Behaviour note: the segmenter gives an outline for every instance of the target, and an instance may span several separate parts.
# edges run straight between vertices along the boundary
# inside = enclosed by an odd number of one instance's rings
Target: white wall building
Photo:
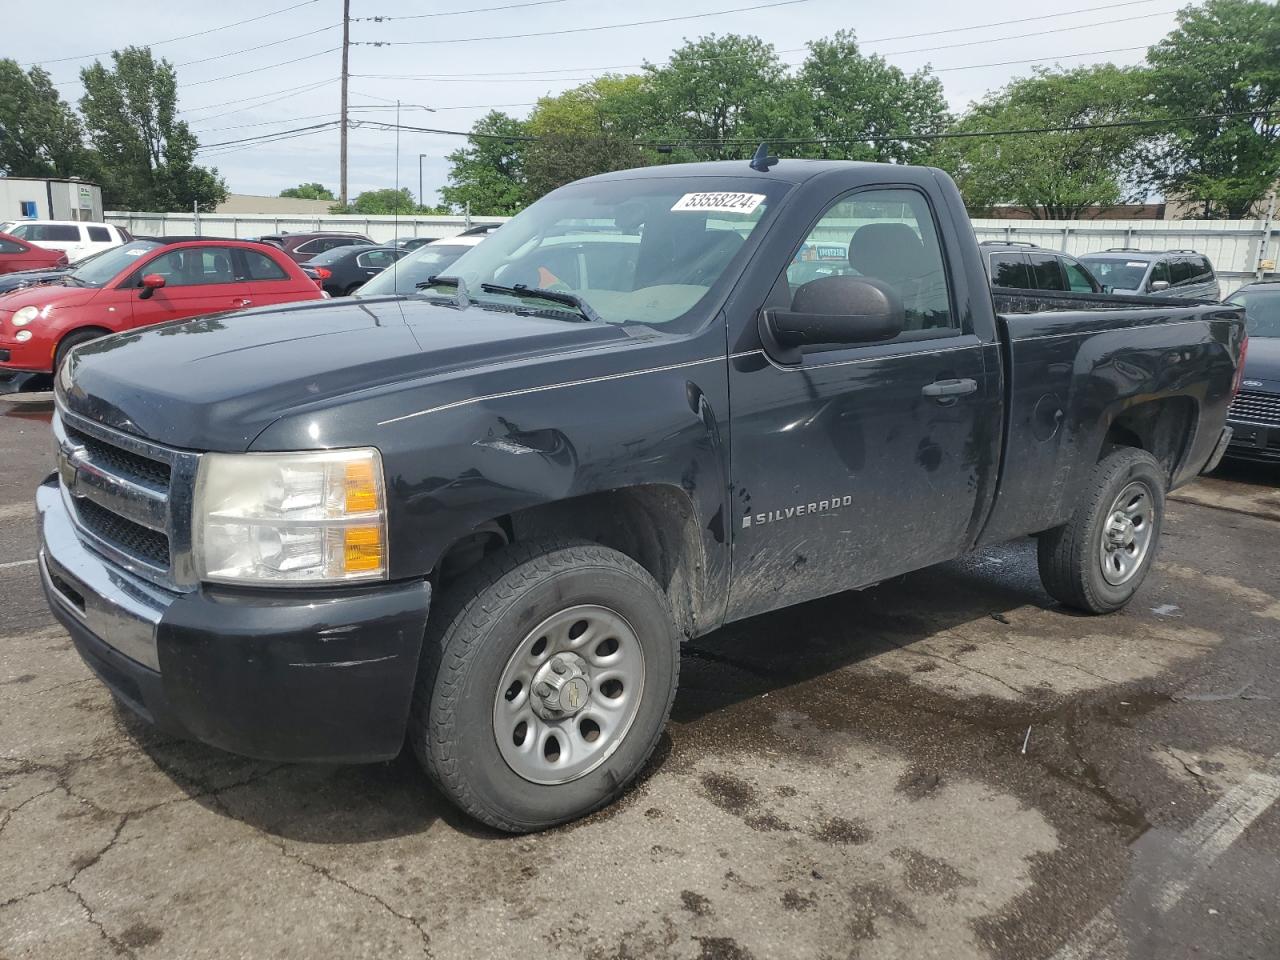
[[[25,219],[102,221],[104,216],[101,189],[97,184],[75,179],[53,179],[0,177],[0,221]]]

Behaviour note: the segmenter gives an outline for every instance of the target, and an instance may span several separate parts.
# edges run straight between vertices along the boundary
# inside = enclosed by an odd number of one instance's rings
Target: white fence
[[[1133,247],[1145,250],[1193,249],[1209,257],[1220,277],[1224,295],[1261,272],[1275,275],[1280,251],[1280,222],[1260,220],[1087,220],[1053,221],[977,219],[972,222],[977,238],[1025,241],[1078,256],[1111,247]],[[457,234],[471,225],[506,221],[505,217],[432,216],[428,217],[296,216],[233,214],[201,214],[197,222],[192,214],[125,212],[107,212],[106,219],[140,236],[191,235],[249,238],[267,234],[321,230],[360,232],[381,243],[403,236],[441,238]]]
[[[105,215],[107,222],[123,227],[136,236],[186,236],[197,235],[230,238],[255,238],[263,235],[287,232],[334,231],[359,232],[378,242],[388,242],[399,237],[429,237],[435,239],[456,235],[471,226],[506,221],[506,217],[481,217],[445,216],[411,217],[340,215],[315,216],[255,214],[200,214],[198,221],[192,213],[109,212]]]

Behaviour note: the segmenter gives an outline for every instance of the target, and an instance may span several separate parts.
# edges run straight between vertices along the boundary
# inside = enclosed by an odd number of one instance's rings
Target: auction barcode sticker
[[[766,199],[765,195],[750,193],[710,192],[706,193],[687,193],[670,210],[675,211],[710,211],[748,214],[752,212]]]

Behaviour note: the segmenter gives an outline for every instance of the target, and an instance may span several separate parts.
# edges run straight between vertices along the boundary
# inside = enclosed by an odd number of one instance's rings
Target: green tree
[[[98,62],[80,72],[85,91],[80,103],[88,138],[96,153],[97,180],[102,184],[106,206],[122,209],[165,211],[191,210],[193,202],[208,210],[226,198],[226,186],[215,169],[195,165],[198,141],[185,122],[176,118],[176,76],[172,65],[165,59],[156,61],[147,47],[131,47],[112,53],[112,67]]]
[[[798,74],[817,137],[836,138],[849,136],[892,137],[900,133],[929,134],[944,131],[950,120],[942,85],[927,67],[909,75],[877,55],[864,55],[858,48],[854,32],[841,30],[831,38],[810,42],[808,55]],[[874,143],[830,144],[807,150],[810,154],[833,158],[904,163],[928,162],[933,147],[927,140],[893,139]]]
[[[664,125],[656,128],[660,138],[669,138],[674,142],[673,159],[732,159],[750,155],[757,141],[807,137],[813,135],[812,108],[799,84],[788,75],[773,46],[754,36],[711,35],[687,43],[673,52],[666,65],[647,65],[656,115],[666,118]],[[726,140],[742,142],[724,144]]]
[[[419,205],[411,191],[407,188],[396,189],[386,188],[362,192],[348,205],[336,204],[329,209],[334,214],[358,214],[372,216],[430,214],[447,213],[447,208],[433,208]]]
[[[941,142],[934,159],[955,176],[970,210],[978,213],[1003,203],[1020,207],[1037,219],[1074,219],[1088,206],[1112,204],[1141,194],[1134,173],[1147,131],[1141,127],[1099,127],[1094,125],[1130,119],[1149,110],[1144,101],[1145,77],[1143,70],[1103,65],[1063,71],[1038,68],[1032,76],[1020,78],[972,106],[950,132],[974,135]],[[995,135],[999,131],[1045,127],[1081,127],[1077,129],[1033,134]]]
[[[469,203],[471,212],[478,215],[510,215],[518,212],[529,202],[524,172],[525,142],[519,139],[527,135],[524,122],[499,111],[491,111],[474,124],[466,146],[448,155],[450,166],[449,183],[439,191],[446,204],[457,209],[465,209]]]
[[[1206,121],[1174,122],[1152,152],[1149,163],[1151,183],[1164,191],[1167,199],[1180,196],[1202,202],[1204,216],[1244,217],[1275,187],[1280,169],[1280,5],[1258,0],[1209,0],[1205,4],[1184,8],[1178,15],[1179,26],[1148,51],[1154,104],[1168,117],[1185,117],[1209,114],[1251,114]]]
[[[317,182],[307,182],[281,191],[279,197],[286,198],[333,201],[337,198],[330,189]]]
[[[555,96],[540,99],[526,124],[526,132],[537,140],[525,146],[524,171],[528,196],[534,199],[566,183],[591,175],[655,163],[660,158],[655,150],[637,144],[654,122],[654,100],[647,77],[607,75]]]
[[[80,121],[55,89],[47,72],[35,66],[25,73],[13,59],[0,59],[0,169],[9,177],[65,177],[87,174]]]

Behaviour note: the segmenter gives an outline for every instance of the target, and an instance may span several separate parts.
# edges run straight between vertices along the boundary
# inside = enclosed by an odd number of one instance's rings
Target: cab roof
[[[828,173],[849,172],[856,170],[877,171],[882,177],[887,168],[892,169],[891,179],[908,182],[933,175],[933,168],[846,160],[781,159],[766,171],[757,170],[750,165],[750,158],[746,157],[739,160],[711,161],[691,163],[677,163],[626,169],[597,175],[580,182],[593,182],[644,179],[661,179],[687,177],[733,177],[798,184]]]

